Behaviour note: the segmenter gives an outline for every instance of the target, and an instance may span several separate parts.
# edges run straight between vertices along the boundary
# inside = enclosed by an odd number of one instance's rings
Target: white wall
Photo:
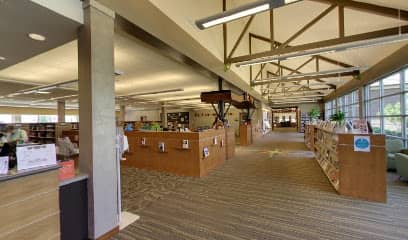
[[[161,121],[160,116],[160,110],[139,111],[133,110],[127,110],[125,116],[125,121],[140,121],[141,116],[147,116],[147,121]]]

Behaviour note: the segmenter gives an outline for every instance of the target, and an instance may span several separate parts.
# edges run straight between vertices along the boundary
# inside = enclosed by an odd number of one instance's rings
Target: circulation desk
[[[134,167],[142,169],[153,170],[170,173],[182,176],[186,176],[201,177],[206,175],[221,164],[226,161],[227,150],[226,131],[223,129],[216,130],[212,129],[201,132],[151,132],[135,131],[126,133],[129,145],[129,151],[126,155],[126,160],[120,162],[122,166]],[[186,139],[188,142],[188,146],[182,146]],[[163,150],[158,146],[164,144]]]

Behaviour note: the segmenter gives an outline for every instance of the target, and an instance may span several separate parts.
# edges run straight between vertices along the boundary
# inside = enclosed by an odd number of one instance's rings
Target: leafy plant
[[[317,119],[320,115],[320,110],[316,108],[312,108],[310,112],[309,113],[310,118],[314,120],[315,119]]]
[[[345,113],[341,111],[338,111],[331,116],[331,121],[334,121],[338,123],[343,123],[345,119]]]

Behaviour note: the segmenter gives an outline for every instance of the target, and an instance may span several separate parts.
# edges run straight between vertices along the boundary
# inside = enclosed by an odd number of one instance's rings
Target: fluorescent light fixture
[[[360,70],[365,69],[367,68],[365,67],[350,67],[348,68],[343,68],[331,70],[317,72],[309,73],[296,74],[290,75],[273,77],[260,80],[253,82],[256,84],[272,83],[278,81],[282,80],[295,81],[300,78],[309,78],[315,77],[317,78],[326,76],[329,77],[335,77],[334,75],[338,74],[340,76],[344,73],[354,73],[357,75],[359,74]]]
[[[185,90],[182,88],[178,88],[176,89],[171,89],[158,91],[150,92],[136,93],[134,94],[124,95],[119,96],[116,98],[131,97],[137,96],[150,95],[163,94],[175,92],[180,92]]]
[[[46,39],[46,37],[40,34],[34,33],[30,33],[28,34],[29,38],[30,38],[37,41],[45,41]]]
[[[237,67],[254,65],[287,60],[302,57],[313,56],[330,53],[356,49],[361,48],[371,47],[378,46],[406,41],[408,40],[408,34],[403,34],[390,36],[366,40],[358,41],[342,44],[321,48],[313,49],[286,54],[281,55],[277,55],[255,59],[246,61],[240,62],[236,64]]]
[[[38,91],[46,91],[51,90],[57,88],[57,86],[49,86],[51,87],[46,87],[38,89]]]
[[[52,92],[40,91],[35,92],[38,94],[49,94]]]
[[[236,20],[245,17],[259,13],[267,10],[281,7],[285,5],[299,1],[300,0],[261,0],[248,4],[220,13],[201,19],[196,21],[196,26],[201,30],[221,24]]]
[[[7,59],[5,57],[1,56],[0,57],[0,61],[5,61]]]

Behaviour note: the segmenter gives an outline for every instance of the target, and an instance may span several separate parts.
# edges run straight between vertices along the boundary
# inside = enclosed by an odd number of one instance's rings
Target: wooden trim
[[[338,5],[338,17],[339,21],[338,19],[339,25],[339,36],[340,38],[345,36],[345,27],[344,10],[344,6],[342,5]]]
[[[334,59],[319,55],[314,56],[322,60],[332,64],[346,68],[350,67],[354,67],[354,66]],[[269,42],[271,40],[268,38],[257,34],[251,33],[249,33],[250,36],[254,38],[265,42]],[[275,41],[274,43],[279,46],[279,45],[283,44],[282,43]],[[290,47],[289,45],[288,47]]]
[[[270,50],[273,50],[275,47],[275,43],[274,26],[274,13],[273,9],[270,9],[270,40],[269,38],[270,44]]]
[[[227,58],[228,59],[230,59],[235,52],[237,48],[241,42],[244,36],[252,22],[255,16],[256,15],[252,15],[248,21],[247,22],[239,36],[232,49],[230,53]]]
[[[224,54],[224,64],[226,63],[227,57],[227,50],[228,52],[227,47],[227,24],[225,23],[221,26],[223,26],[223,38]],[[227,5],[226,0],[223,0],[223,7],[222,7],[224,12],[226,11]]]
[[[109,240],[114,236],[119,233],[119,226],[116,226],[116,227],[99,237],[95,239],[98,240]]]
[[[253,84],[254,86],[259,85],[263,85],[271,83],[291,82],[298,82],[306,80],[312,80],[316,79],[316,76],[303,76],[305,77],[301,77],[292,79],[272,80],[268,81],[268,80],[260,82],[254,82]],[[343,77],[350,76],[354,76],[359,74],[357,72],[357,74],[353,72],[345,72],[347,73],[335,74],[332,73],[324,75],[319,75],[319,78],[334,78],[339,76]],[[330,86],[331,88],[335,88],[334,86]],[[335,79],[336,81],[338,80],[336,79]]]
[[[303,51],[322,48],[343,44],[372,39],[383,37],[391,36],[399,34],[401,29],[401,33],[408,33],[408,26],[406,25],[404,26],[391,28],[364,33],[352,35],[340,38],[336,38],[332,39],[315,42],[284,48],[280,48],[270,51],[266,51],[250,55],[246,55],[232,58],[228,60],[230,63],[234,63],[247,61],[266,57],[275,56],[293,53]]]
[[[370,13],[386,17],[390,17],[392,18],[399,19],[399,10],[400,12],[401,21],[402,20],[408,21],[408,11],[404,10],[401,9],[401,10],[393,8],[367,3],[354,1],[350,0],[311,0],[311,1],[328,3],[333,4],[341,5],[348,8],[356,10]]]

